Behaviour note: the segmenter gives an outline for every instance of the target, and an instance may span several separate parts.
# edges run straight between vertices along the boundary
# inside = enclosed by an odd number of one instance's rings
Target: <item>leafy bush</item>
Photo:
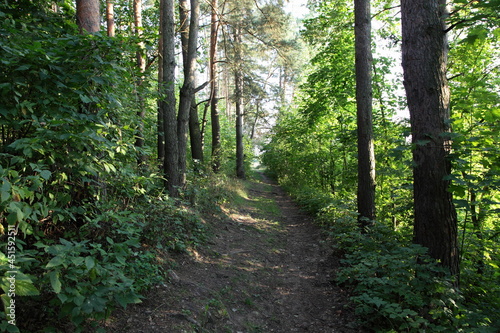
[[[205,239],[205,227],[199,215],[187,206],[176,206],[172,200],[157,198],[153,198],[157,201],[148,205],[148,212],[144,211],[145,223],[142,235],[144,242],[160,249],[182,252],[192,247],[194,248],[201,244]]]
[[[64,9],[68,17],[46,10],[47,2],[22,1],[13,3],[0,2],[0,36],[0,54],[2,69],[0,76],[0,125],[2,129],[0,146],[0,247],[15,248],[15,263],[7,256],[0,255],[0,294],[7,311],[10,270],[16,269],[17,327],[8,323],[6,313],[0,312],[0,330],[34,332],[39,330],[66,331],[81,327],[106,317],[112,309],[140,301],[142,291],[164,280],[165,264],[160,258],[165,250],[182,250],[203,242],[204,227],[199,217],[186,206],[162,194],[162,180],[154,171],[156,166],[137,168],[138,149],[134,147],[138,118],[135,62],[136,40],[98,35],[86,36],[78,34],[76,25],[66,19],[73,14],[70,7]],[[9,234],[13,228],[17,233],[16,241],[10,244]],[[148,152],[145,146],[140,153]]]
[[[495,332],[499,328],[494,325],[494,321],[497,316],[484,311],[485,307],[480,311],[463,296],[467,294],[468,286],[462,292],[453,287],[453,282],[444,269],[426,254],[427,250],[419,245],[411,244],[409,239],[383,225],[375,223],[369,233],[361,234],[358,228],[356,214],[346,209],[331,208],[323,210],[320,221],[327,229],[337,250],[344,255],[343,266],[336,277],[336,283],[352,286],[353,295],[351,299],[356,307],[356,312],[364,325],[380,332]],[[334,213],[336,220],[331,219]],[[481,298],[484,302],[486,298]]]
[[[36,244],[53,257],[44,267],[46,271],[42,279],[42,283],[50,284],[56,296],[48,304],[61,311],[56,315],[60,318],[69,317],[78,328],[87,317],[98,319],[104,319],[117,303],[124,306],[130,303],[138,303],[140,299],[133,285],[133,280],[124,274],[130,245],[137,247],[137,243],[132,242],[116,243],[109,237],[107,246],[86,241],[78,242],[61,239],[59,244],[48,246],[44,244]]]

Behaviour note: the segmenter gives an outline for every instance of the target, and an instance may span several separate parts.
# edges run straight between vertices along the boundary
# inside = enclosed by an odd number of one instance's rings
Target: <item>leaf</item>
[[[458,200],[454,200],[454,202],[457,207],[464,208],[469,208],[469,202],[466,200],[460,199],[456,199]]]
[[[1,294],[0,297],[2,300],[4,307],[7,307],[10,303],[10,297],[7,297],[9,296],[5,294]]]
[[[40,172],[40,176],[46,180],[48,180],[51,176],[51,172],[47,170],[43,170]]]
[[[132,292],[130,292],[126,294],[121,294],[115,295],[115,299],[122,307],[127,308],[125,307],[129,304],[137,304],[142,302],[139,296]]]
[[[3,183],[0,189],[1,195],[1,202],[7,201],[10,198],[11,194],[11,185],[9,181],[5,179],[3,179]]]
[[[7,217],[7,223],[10,225],[15,225],[17,221],[17,214],[15,213],[10,213]]]
[[[21,222],[24,218],[24,214],[20,207],[22,207],[20,202],[19,202],[14,201],[9,204],[9,209],[10,213],[7,218],[8,221],[11,225],[16,223],[17,222]]]
[[[40,294],[39,292],[31,280],[27,281],[23,280],[19,281],[20,280],[16,280],[16,286],[15,284],[16,291],[16,295],[21,296],[36,296]]]
[[[59,293],[57,296],[61,302],[62,303],[66,303],[67,299],[68,301],[68,296],[66,294],[62,293],[63,294]]]
[[[85,263],[88,270],[90,270],[95,266],[95,262],[94,258],[89,256],[85,258]]]
[[[500,108],[492,108],[492,109],[487,112],[486,111],[485,117],[487,121],[492,122],[493,122],[500,118]]]
[[[53,258],[47,263],[47,264],[45,268],[48,268],[60,266],[64,262],[64,258],[61,256],[57,256]]]
[[[85,95],[79,95],[82,102],[86,104],[91,103],[92,101],[92,99]]]
[[[82,257],[73,257],[75,258],[71,258],[71,262],[76,266],[80,266],[84,261],[84,258]]]
[[[16,71],[23,71],[28,69],[32,66],[28,64],[25,64],[20,66],[16,69],[14,70]]]
[[[449,191],[455,195],[459,196],[457,197],[461,197],[465,196],[466,191],[464,187],[452,184],[449,187]]]
[[[424,146],[431,142],[430,140],[417,140],[415,143],[415,145],[420,146]]]
[[[60,294],[62,285],[59,278],[59,272],[57,271],[52,271],[48,273],[50,280],[51,285],[55,293]]]
[[[76,304],[74,305],[80,306],[82,305],[85,299],[85,297],[80,294],[78,294],[74,297],[73,302]]]

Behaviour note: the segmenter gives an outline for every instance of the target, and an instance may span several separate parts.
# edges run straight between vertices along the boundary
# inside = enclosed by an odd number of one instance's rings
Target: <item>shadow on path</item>
[[[243,204],[238,209],[225,208],[226,218],[207,221],[213,229],[213,236],[208,246],[191,254],[177,257],[178,266],[171,273],[171,282],[153,289],[142,303],[118,312],[107,324],[107,330],[113,332],[162,332],[166,333],[187,332],[265,332],[315,332],[362,332],[355,327],[353,310],[347,303],[347,295],[345,291],[331,283],[338,259],[331,256],[328,246],[323,245],[320,231],[311,218],[299,209],[280,187],[261,174],[261,181],[251,181],[246,195],[241,198]]]

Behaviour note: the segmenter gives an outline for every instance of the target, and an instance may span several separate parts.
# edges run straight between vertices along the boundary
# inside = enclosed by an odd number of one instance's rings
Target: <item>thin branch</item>
[[[397,8],[401,7],[401,5],[395,5],[397,6],[387,7],[383,8],[383,9],[376,13],[371,16],[372,19],[383,13],[383,12],[391,10]]]
[[[193,93],[196,93],[200,91],[206,87],[209,83],[209,81],[206,81],[206,82],[194,89]]]

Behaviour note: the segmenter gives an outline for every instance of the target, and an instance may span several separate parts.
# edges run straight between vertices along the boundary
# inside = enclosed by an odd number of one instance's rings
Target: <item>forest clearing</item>
[[[0,332],[27,333],[180,332],[409,332],[498,333],[500,327],[500,0],[0,0],[0,300]]]

